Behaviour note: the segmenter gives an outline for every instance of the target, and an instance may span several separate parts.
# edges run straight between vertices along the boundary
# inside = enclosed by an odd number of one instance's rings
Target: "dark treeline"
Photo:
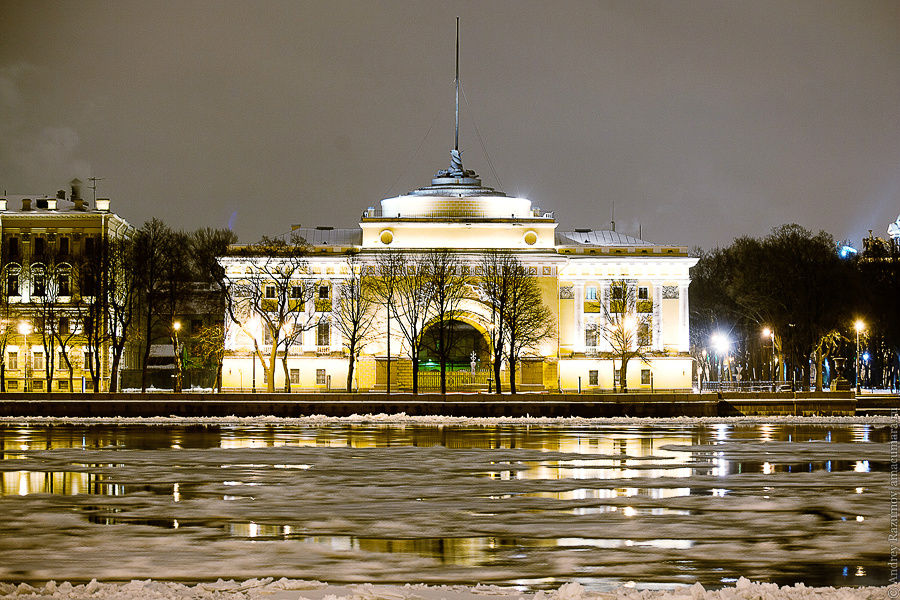
[[[897,243],[869,237],[862,253],[842,257],[832,236],[825,232],[813,233],[797,225],[783,225],[762,238],[740,237],[727,247],[699,253],[700,260],[691,272],[691,345],[701,379],[777,380],[790,382],[803,391],[814,381],[817,390],[839,377],[855,382],[856,352],[856,321],[861,321],[860,353],[867,352],[870,360],[861,362],[862,384],[872,387],[896,387],[900,355],[900,326],[898,312],[900,255]],[[711,341],[716,334],[729,338],[732,347],[716,349]]]

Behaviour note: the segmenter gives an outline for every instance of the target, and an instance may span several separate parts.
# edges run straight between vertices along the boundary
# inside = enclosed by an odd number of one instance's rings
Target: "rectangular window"
[[[624,300],[626,296],[626,286],[622,284],[613,284],[610,289],[611,298],[615,300]]]
[[[68,237],[59,237],[59,253],[64,256],[68,255],[70,251],[70,241]]]
[[[67,335],[70,331],[70,325],[68,317],[60,317],[59,322],[59,330],[60,334]]]
[[[615,369],[614,372],[614,380],[615,384],[619,384],[620,383],[620,379],[621,369]]]
[[[7,366],[9,370],[18,370],[18,352],[8,352]]]
[[[18,275],[8,275],[7,280],[7,294],[10,296],[19,296],[19,280]]]
[[[273,339],[271,329],[267,326],[263,326],[264,340],[264,345],[271,346],[273,342]]]
[[[599,339],[599,335],[596,327],[592,327],[585,330],[585,345],[589,347],[597,347]]]
[[[85,370],[89,370],[91,364],[92,354],[90,350],[85,350],[83,354],[83,360],[84,360],[83,364]]]
[[[323,300],[329,298],[329,286],[327,285],[320,285],[319,288],[318,294],[318,298]]]
[[[8,251],[11,258],[17,258],[20,252],[19,245],[19,237],[10,237],[8,240]]]
[[[651,381],[651,373],[650,369],[641,369],[641,385],[650,385]]]
[[[68,274],[60,274],[58,278],[59,286],[59,296],[70,296],[70,279]]]
[[[323,321],[318,324],[317,331],[317,345],[322,346],[330,346],[330,326],[327,321]]]
[[[646,322],[641,322],[638,327],[638,346],[650,346],[652,342],[652,336],[651,332],[650,323]]]
[[[33,389],[36,390],[43,390],[44,388],[44,380],[42,379],[37,379],[33,380]]]
[[[298,285],[291,288],[291,299],[303,299],[303,287]]]
[[[599,374],[598,370],[589,370],[588,374],[589,384],[591,386],[599,386]]]
[[[586,288],[585,295],[585,300],[597,300],[597,288],[592,286]]]
[[[46,250],[46,241],[44,237],[40,237],[36,236],[34,239],[34,250],[33,255],[37,256],[41,256],[45,254]]]
[[[645,300],[649,299],[649,291],[647,287],[639,287],[638,290],[638,299],[641,300]]]
[[[69,389],[69,381],[67,380],[59,380],[58,383],[58,389],[61,391],[68,391]]]
[[[84,243],[84,252],[86,256],[91,256],[94,254],[95,242],[94,237],[86,237]]]
[[[300,373],[299,369],[290,369],[290,380],[291,384],[299,384],[300,380]]]
[[[33,368],[35,371],[44,369],[44,356],[43,352],[34,352],[33,357]]]
[[[8,380],[7,379],[6,384],[8,390],[17,390],[19,387],[19,382],[16,380]]]
[[[326,369],[316,369],[316,385],[326,385]]]
[[[46,288],[45,285],[45,279],[44,275],[40,274],[34,275],[33,288],[33,293],[35,296],[42,297],[45,295]]]
[[[67,370],[68,366],[66,362],[65,354],[62,351],[58,352],[57,368],[61,370]]]
[[[85,390],[93,391],[94,387],[93,381],[89,379],[88,379],[86,380],[85,381]]]
[[[265,285],[265,299],[276,299],[276,289],[275,285]]]

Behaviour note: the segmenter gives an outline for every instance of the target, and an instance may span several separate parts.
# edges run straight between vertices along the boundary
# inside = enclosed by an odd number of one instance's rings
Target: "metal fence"
[[[493,377],[493,373],[489,370],[477,370],[473,372],[468,370],[459,370],[455,371],[446,371],[447,390],[461,390],[485,387],[488,387],[488,379]],[[420,371],[418,375],[419,389],[440,389],[440,371]]]

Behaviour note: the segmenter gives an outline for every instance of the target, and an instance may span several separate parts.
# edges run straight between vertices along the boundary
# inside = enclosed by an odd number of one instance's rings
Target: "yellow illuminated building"
[[[520,390],[612,390],[620,366],[609,340],[597,332],[608,326],[611,286],[625,285],[636,300],[632,309],[640,313],[642,359],[630,359],[627,370],[628,390],[690,389],[692,360],[689,355],[688,314],[689,269],[696,263],[686,247],[656,244],[611,230],[578,229],[560,232],[554,214],[534,207],[529,199],[513,197],[483,185],[476,172],[463,169],[457,150],[451,151],[451,168],[437,172],[430,185],[386,200],[364,212],[357,229],[300,228],[296,231],[311,247],[304,273],[297,277],[329,290],[302,310],[319,312],[320,325],[303,333],[288,352],[288,373],[294,390],[344,389],[349,364],[337,328],[326,325],[338,304],[342,281],[349,277],[348,256],[374,275],[378,256],[390,249],[413,253],[433,249],[449,249],[458,254],[470,276],[479,277],[484,251],[510,250],[540,286],[543,302],[553,315],[556,333],[525,356],[518,368]],[[252,353],[254,340],[268,352],[262,328],[238,327],[227,318],[223,380],[225,389],[265,390],[263,369]],[[476,356],[466,386],[454,389],[487,390],[486,378],[478,380],[475,371],[489,375],[490,312],[476,293],[464,302],[459,319],[475,339],[470,345]],[[387,326],[382,308],[375,319],[379,334],[363,350],[355,372],[354,390],[383,390],[386,384]],[[391,331],[391,389],[402,390],[411,388],[411,361],[394,325]],[[231,278],[252,270],[254,258],[235,254],[220,259]],[[274,389],[283,390],[285,374],[279,358]],[[420,389],[434,389],[433,378],[422,377]]]

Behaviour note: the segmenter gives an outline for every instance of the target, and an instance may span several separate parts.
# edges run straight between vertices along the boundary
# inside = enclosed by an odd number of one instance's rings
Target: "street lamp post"
[[[181,327],[181,323],[177,321],[172,322],[172,327],[174,346],[174,355],[175,367],[173,387],[173,391],[177,393],[182,392],[181,367],[179,345],[178,333]]]
[[[861,320],[857,320],[854,325],[856,333],[856,353],[855,368],[856,390],[856,394],[860,394],[861,391],[859,378],[860,370],[859,340],[860,332],[864,330],[865,326]]]
[[[24,391],[29,392],[28,379],[28,367],[30,362],[28,352],[29,349],[27,340],[27,336],[32,330],[31,324],[26,321],[21,321],[18,326],[19,333],[23,335],[23,357]]]
[[[763,331],[763,336],[771,339],[772,346],[770,366],[770,375],[772,379],[772,391],[775,392],[776,390],[775,356],[775,336],[774,331],[767,327]]]

